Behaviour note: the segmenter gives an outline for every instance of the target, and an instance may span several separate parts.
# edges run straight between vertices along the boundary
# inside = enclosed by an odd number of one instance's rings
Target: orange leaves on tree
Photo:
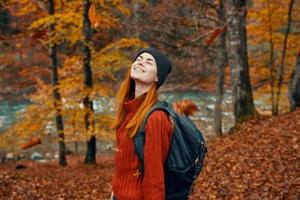
[[[211,34],[211,35],[206,42],[207,45],[210,45],[215,39],[216,38],[222,33],[225,31],[226,31],[227,27],[228,26],[224,26],[219,28],[218,28],[214,30]]]
[[[41,144],[41,139],[37,137],[34,137],[32,138],[26,143],[22,145],[22,149],[27,149],[36,145]]]
[[[48,33],[46,29],[42,30],[39,30],[35,32],[31,35],[31,41],[34,41],[38,39],[44,39],[48,38]]]
[[[95,3],[92,3],[89,9],[89,14],[88,14],[91,25],[95,27],[96,29],[99,26],[100,22],[100,18],[97,12],[96,8]]]

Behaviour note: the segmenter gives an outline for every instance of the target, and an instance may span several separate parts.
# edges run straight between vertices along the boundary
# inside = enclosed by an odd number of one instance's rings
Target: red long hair
[[[146,95],[146,96],[137,111],[133,116],[126,126],[125,128],[127,133],[129,137],[134,137],[138,131],[145,116],[147,111],[156,103],[158,98],[158,94],[156,86],[156,82],[153,82]],[[129,66],[125,79],[122,83],[120,88],[118,92],[117,101],[117,106],[116,104],[117,111],[116,116],[111,126],[115,130],[119,128],[124,120],[126,116],[126,112],[124,107],[124,103],[130,96],[134,94],[135,86],[135,82],[131,79],[130,74],[130,68]]]

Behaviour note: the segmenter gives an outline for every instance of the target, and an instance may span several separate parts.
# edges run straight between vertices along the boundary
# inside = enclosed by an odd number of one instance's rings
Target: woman
[[[163,200],[165,197],[164,172],[164,162],[166,159],[172,135],[173,129],[172,124],[168,116],[164,111],[158,110],[153,112],[148,119],[145,130],[144,161],[144,171],[142,174],[138,171],[139,167],[139,161],[134,149],[134,137],[137,133],[144,117],[147,111],[157,102],[158,98],[157,90],[164,82],[166,78],[171,71],[172,67],[170,61],[156,49],[152,48],[146,48],[140,50],[137,54],[132,65],[128,70],[127,74],[120,88],[118,96],[117,114],[112,126],[116,130],[116,138],[117,140],[115,158],[115,171],[112,183],[113,199],[122,200]]]

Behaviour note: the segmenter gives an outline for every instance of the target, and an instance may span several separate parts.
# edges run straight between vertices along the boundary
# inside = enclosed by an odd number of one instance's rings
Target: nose
[[[143,65],[143,61],[141,60],[139,60],[138,63],[139,66],[142,66]]]

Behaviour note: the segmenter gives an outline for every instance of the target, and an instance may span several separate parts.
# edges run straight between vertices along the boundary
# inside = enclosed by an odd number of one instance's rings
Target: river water
[[[207,136],[213,136],[214,111],[215,103],[216,98],[214,93],[201,92],[189,91],[183,92],[163,92],[159,94],[159,99],[167,101],[171,103],[174,101],[185,99],[190,99],[195,102],[199,109],[191,118],[203,133]],[[31,102],[27,101],[11,102],[5,101],[0,101],[0,133],[13,124],[17,120],[16,113],[25,109]],[[227,90],[224,95],[223,104],[222,123],[223,131],[225,132],[230,129],[233,124],[232,101],[231,91]],[[94,109],[96,113],[103,112],[110,113],[114,112],[114,103],[113,99],[103,98],[94,101]],[[266,107],[261,102],[255,101],[256,107]]]

